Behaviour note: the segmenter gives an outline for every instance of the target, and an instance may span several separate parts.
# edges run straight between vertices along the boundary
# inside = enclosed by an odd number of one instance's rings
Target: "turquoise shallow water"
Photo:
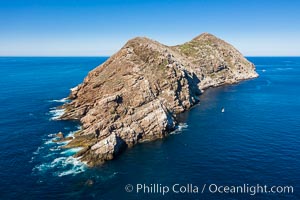
[[[115,160],[97,168],[90,169],[70,156],[80,149],[60,150],[58,145],[51,142],[52,134],[62,131],[70,136],[78,127],[77,122],[54,121],[53,117],[60,112],[53,108],[62,104],[70,89],[80,83],[89,71],[107,59],[99,57],[71,58],[27,58],[1,57],[0,62],[0,149],[1,153],[0,168],[0,199],[254,199],[300,199],[300,147],[300,58],[292,57],[249,57],[256,66],[261,77],[234,85],[208,89],[200,98],[201,103],[182,116],[183,129],[165,139],[139,145],[127,151]],[[290,185],[294,187],[294,194],[258,194],[253,197],[248,194],[211,194],[207,191],[202,194],[179,194],[169,193],[164,196],[157,194],[145,194],[127,193],[124,189],[125,185],[138,183],[159,184],[171,186],[175,183],[200,185],[206,184],[233,185],[251,184],[272,185]],[[92,186],[85,183],[89,180],[93,180]],[[224,106],[225,112],[220,112]]]

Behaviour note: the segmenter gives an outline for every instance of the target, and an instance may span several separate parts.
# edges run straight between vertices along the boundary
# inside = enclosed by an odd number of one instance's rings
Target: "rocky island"
[[[75,136],[64,148],[82,147],[83,149],[75,155],[90,166],[98,165],[114,158],[127,148],[131,147],[139,143],[165,137],[178,127],[177,115],[189,109],[199,101],[198,97],[205,89],[226,84],[233,84],[243,80],[258,77],[254,65],[243,57],[241,53],[228,43],[208,33],[204,33],[190,41],[178,46],[167,46],[148,38],[140,37],[129,40],[117,53],[110,57],[107,61],[90,72],[81,84],[71,90],[70,102],[62,106],[65,112],[59,119],[66,120],[79,120],[82,126]]]

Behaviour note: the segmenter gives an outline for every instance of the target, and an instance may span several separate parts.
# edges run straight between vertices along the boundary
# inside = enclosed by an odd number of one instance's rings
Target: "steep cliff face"
[[[202,34],[191,41],[181,45],[170,47],[146,38],[135,38],[129,41],[115,54],[104,63],[90,72],[81,84],[72,89],[70,96],[71,102],[64,105],[65,113],[60,119],[78,119],[82,124],[82,130],[77,133],[72,141],[65,148],[78,147],[85,147],[76,155],[91,166],[97,165],[112,159],[128,147],[131,147],[140,142],[162,138],[166,136],[177,127],[176,114],[186,111],[197,102],[202,90],[209,87],[235,83],[241,80],[257,77],[254,65],[248,61],[232,46],[210,34]]]

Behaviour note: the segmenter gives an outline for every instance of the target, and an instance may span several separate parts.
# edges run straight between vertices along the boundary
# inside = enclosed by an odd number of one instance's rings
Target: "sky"
[[[232,44],[246,56],[300,56],[300,1],[271,0],[185,0],[86,0],[0,0],[0,56],[108,56],[118,51],[129,39],[139,36],[145,36],[167,45],[181,44],[188,41],[204,32],[209,32]]]

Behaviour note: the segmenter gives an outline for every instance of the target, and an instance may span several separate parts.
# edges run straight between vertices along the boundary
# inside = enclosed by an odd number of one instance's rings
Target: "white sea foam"
[[[45,147],[42,146],[38,147],[36,151],[32,153],[36,155],[39,154],[41,149],[45,149],[43,148]]]
[[[58,151],[62,149],[59,147],[53,147],[55,148],[51,148],[48,150],[53,151]]]
[[[33,171],[37,171],[42,173],[46,172],[50,170],[54,170],[53,174],[60,177],[62,176],[69,175],[75,175],[83,172],[86,170],[87,166],[83,161],[82,163],[79,159],[81,158],[74,158],[73,156],[70,156],[66,157],[59,157],[55,159],[50,163],[51,162],[41,164],[34,167]]]
[[[178,134],[182,132],[184,130],[188,128],[188,125],[185,123],[179,123],[179,124],[174,131],[169,134]]]
[[[50,153],[44,156],[42,157],[46,158],[50,157],[56,154],[57,153]]]
[[[65,110],[66,109],[54,109],[50,111],[51,116],[52,114],[51,120],[57,120],[64,114]]]
[[[75,158],[71,156],[67,157],[61,157],[54,160],[51,164],[54,167],[62,167],[63,169],[62,171],[60,170],[55,173],[59,177],[67,175],[75,175],[83,172],[86,170],[86,166],[85,163],[82,162],[78,159],[80,158]]]
[[[40,165],[36,165],[33,169],[32,171],[44,172],[48,170],[50,168],[50,164],[48,163],[44,163]]]
[[[80,161],[80,158],[75,158],[72,156],[82,149],[81,147],[62,150],[61,146],[66,144],[70,141],[58,142],[53,142],[53,138],[57,138],[55,134],[49,134],[48,137],[52,137],[46,140],[43,146],[39,147],[34,154],[40,154],[39,156],[44,162],[37,165],[33,168],[33,172],[43,173],[48,172],[46,173],[51,173],[56,176],[75,175],[84,172],[87,167],[86,163]],[[77,131],[71,131],[65,136],[70,137],[74,137],[74,133]],[[46,147],[48,151],[39,152]],[[79,125],[78,129],[82,128]],[[48,147],[45,145],[49,145]]]
[[[82,147],[79,147],[75,148],[71,148],[60,153],[62,154],[69,155],[73,155],[77,153],[78,152],[83,149]]]
[[[178,128],[179,131],[183,130],[188,128],[188,125],[185,123],[179,123]]]
[[[33,168],[33,173],[50,173],[56,176],[60,176],[73,175],[84,172],[87,167],[86,163],[80,161],[80,158],[75,158],[72,156],[82,149],[81,147],[68,149],[63,149],[60,147],[66,144],[71,141],[57,142],[53,142],[53,139],[58,138],[56,133],[46,135],[49,137],[45,139],[44,144],[35,151],[34,154],[39,154],[39,158],[34,161],[42,161]],[[64,136],[69,137],[73,137],[76,132],[81,129],[81,126],[76,126],[77,130],[71,131]],[[42,151],[40,150],[45,149]]]
[[[43,144],[49,145],[50,144],[54,144],[53,139],[52,138],[48,140]]]
[[[72,92],[78,89],[78,86],[74,86],[76,87],[70,88],[70,89]]]
[[[58,137],[53,137],[50,139],[45,141],[47,142],[43,143],[46,145],[53,144],[57,144],[61,146],[61,145],[65,145],[69,143],[71,141],[69,140],[67,141],[55,142],[53,140]]]
[[[70,131],[66,136],[67,137],[73,137],[73,139],[75,134],[78,130],[80,129],[74,131]]]
[[[56,137],[57,134],[56,133],[52,134],[54,133],[50,134],[48,134],[48,137],[53,137],[51,138]]]
[[[72,140],[67,140],[69,141],[56,142],[57,144],[62,146],[67,144]]]
[[[51,100],[51,102],[55,102],[64,103],[69,101],[68,98],[64,98],[56,100]]]

